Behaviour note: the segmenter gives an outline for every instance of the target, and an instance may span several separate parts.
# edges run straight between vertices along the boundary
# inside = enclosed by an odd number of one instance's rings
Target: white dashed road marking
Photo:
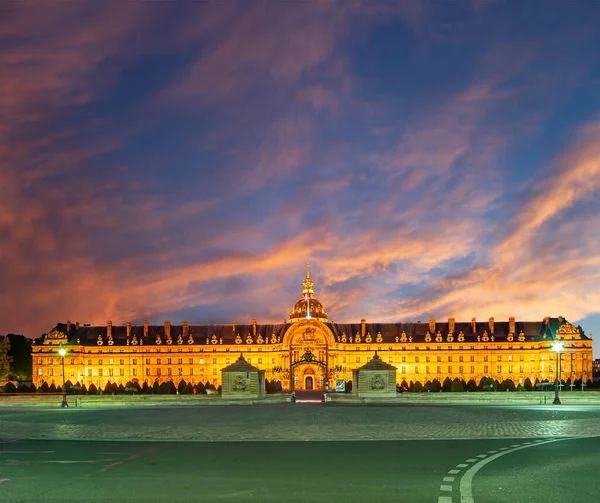
[[[0,484],[1,484],[10,480],[11,479],[0,479]]]

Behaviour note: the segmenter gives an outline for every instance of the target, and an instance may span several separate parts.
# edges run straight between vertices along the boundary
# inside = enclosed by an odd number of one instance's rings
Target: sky
[[[328,2],[2,2],[0,9],[0,331],[36,337],[63,321],[98,324],[151,321],[195,324],[284,322],[301,293],[305,262],[310,262],[317,297],[336,322],[385,322],[456,318],[540,320],[561,315],[600,335],[600,3],[592,1]]]

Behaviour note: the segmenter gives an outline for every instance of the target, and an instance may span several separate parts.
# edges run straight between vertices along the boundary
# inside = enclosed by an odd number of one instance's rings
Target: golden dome
[[[323,322],[328,322],[327,314],[322,304],[314,297],[314,283],[310,277],[310,271],[309,264],[307,264],[306,277],[303,283],[303,288],[302,297],[295,305],[290,314],[290,323],[308,319],[312,319]]]

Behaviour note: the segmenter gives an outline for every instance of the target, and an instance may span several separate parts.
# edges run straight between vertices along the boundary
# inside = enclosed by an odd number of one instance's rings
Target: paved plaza
[[[124,405],[97,404],[76,408],[72,402],[70,409],[62,409],[57,405],[0,407],[0,432],[3,439],[115,440],[200,441],[320,441],[494,438],[530,438],[600,436],[600,406],[541,405],[535,406],[408,405],[396,406],[349,405],[311,403],[301,404],[204,406],[200,405],[162,405],[151,407],[131,407]]]

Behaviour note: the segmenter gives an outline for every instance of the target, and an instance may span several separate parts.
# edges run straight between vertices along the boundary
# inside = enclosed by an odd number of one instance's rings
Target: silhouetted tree
[[[530,378],[526,378],[523,384],[523,385],[527,392],[528,391],[532,391],[533,387]]]
[[[479,390],[477,384],[474,379],[470,379],[467,384],[465,388],[467,391],[472,392]]]
[[[50,393],[51,392],[55,392],[57,391],[57,387],[56,387],[55,383],[52,383],[49,388]]]
[[[93,383],[89,386],[88,390],[88,394],[91,395],[96,395],[98,392],[98,390],[95,384]]]
[[[417,380],[414,384],[412,390],[412,392],[422,392],[423,390],[423,386],[421,382]]]
[[[181,392],[183,394],[193,394],[193,391],[194,389],[191,383],[187,383],[184,387]]]
[[[152,393],[155,394],[159,394],[160,388],[159,384],[157,380],[155,380],[155,381],[152,388]]]
[[[501,386],[501,390],[504,391],[515,391],[515,386],[514,382],[510,379],[506,379],[502,382]]]
[[[196,386],[197,394],[206,394],[206,389],[204,384],[200,381]]]
[[[49,386],[47,382],[45,380],[40,387],[38,391],[43,392],[49,392]]]
[[[430,387],[430,391],[433,392],[439,392],[441,389],[441,384],[437,378],[434,378],[431,382]]]
[[[17,391],[17,387],[10,381],[8,381],[4,386],[4,392],[9,393],[16,393]]]
[[[181,379],[179,383],[178,382],[177,391],[181,394],[182,394],[184,389],[185,388],[187,383],[186,382],[184,379]]]
[[[8,356],[11,349],[10,341],[8,336],[0,336],[0,382],[8,379],[10,372],[10,366],[12,361],[12,357]]]

